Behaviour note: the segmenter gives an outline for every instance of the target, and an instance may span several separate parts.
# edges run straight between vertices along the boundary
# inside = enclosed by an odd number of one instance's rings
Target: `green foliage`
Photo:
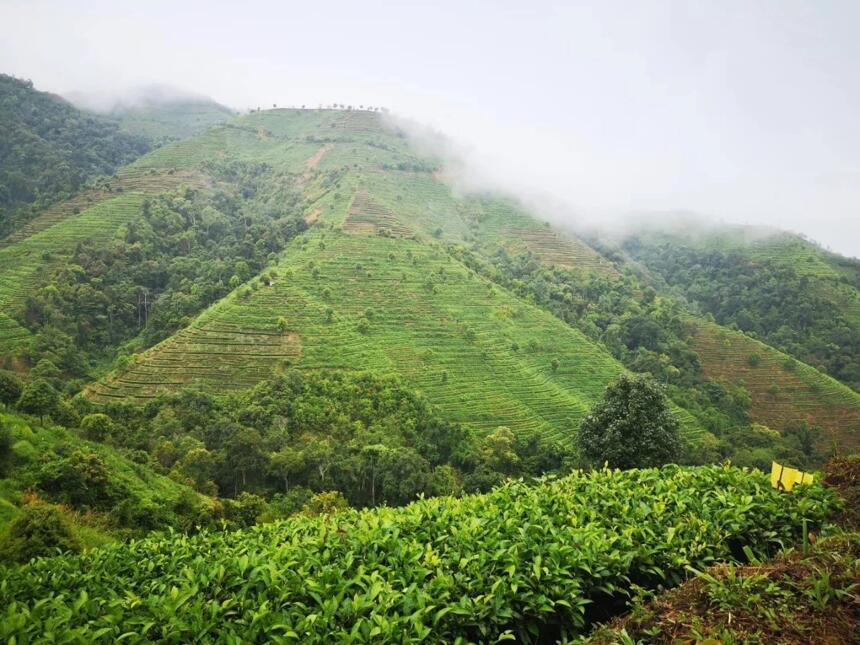
[[[13,447],[14,439],[11,429],[0,418],[0,476],[5,476],[13,455]]]
[[[624,244],[625,250],[660,276],[668,285],[723,325],[736,327],[811,365],[824,367],[828,373],[856,389],[860,386],[860,322],[856,315],[860,267],[857,261],[833,256],[807,242],[788,235],[778,236],[753,244],[741,238],[733,241],[728,232],[721,237],[718,233],[704,234],[693,240],[677,236],[645,235],[631,236]],[[806,270],[806,257],[821,271]]]
[[[311,516],[330,515],[349,508],[349,504],[340,492],[336,491],[325,491],[315,495],[304,505],[303,510],[304,513]]]
[[[123,492],[113,480],[106,464],[96,454],[75,448],[66,456],[58,456],[45,462],[37,476],[37,484],[40,489],[48,494],[56,501],[66,503],[78,508],[95,508],[106,509],[123,496]]]
[[[610,467],[626,469],[657,466],[676,461],[681,455],[681,443],[678,423],[669,410],[665,396],[653,381],[646,377],[634,378],[623,374],[617,381],[608,387],[603,399],[582,422],[577,437],[580,454],[587,461],[596,465],[607,463]]]
[[[142,211],[127,223],[119,239],[108,245],[85,241],[77,246],[69,261],[51,275],[49,283],[26,300],[23,319],[27,327],[42,337],[66,333],[79,356],[79,367],[140,333],[144,345],[154,344],[188,323],[191,316],[228,294],[236,284],[264,268],[270,252],[281,250],[286,242],[306,227],[305,222],[291,212],[299,212],[299,194],[283,192],[277,210],[270,207],[267,201],[272,182],[281,179],[267,165],[235,163],[211,166],[209,171],[225,179],[218,191],[195,191],[187,189],[154,197],[143,203]],[[76,370],[66,363],[62,367],[66,372],[82,374],[81,366]],[[245,190],[257,195],[256,200],[241,200]],[[33,351],[31,361],[46,352]],[[287,323],[279,317],[278,329]],[[224,274],[233,276],[225,285]]]
[[[56,414],[59,408],[60,398],[58,393],[48,382],[43,379],[37,379],[28,382],[23,389],[17,405],[18,409],[26,413],[36,415],[42,418]]]
[[[13,373],[4,370],[0,370],[0,403],[7,405],[15,404],[19,399],[23,389],[23,385],[20,378]]]
[[[432,641],[494,641],[504,636],[526,643],[577,636],[587,630],[592,609],[598,614],[627,598],[632,581],[646,589],[682,581],[688,565],[701,569],[714,562],[733,559],[733,549],[745,545],[757,558],[798,538],[802,516],[818,526],[836,505],[833,494],[815,484],[786,495],[772,488],[764,474],[727,467],[685,468],[667,467],[659,470],[597,471],[530,486],[515,482],[484,496],[422,500],[401,509],[347,510],[319,517],[300,516],[242,532],[158,536],[73,557],[39,561],[23,568],[4,571],[0,602],[5,608],[0,637],[21,642],[38,639],[62,620],[65,639],[112,642],[128,631],[151,640],[182,641],[201,639],[301,642]]]
[[[114,425],[112,420],[108,415],[101,413],[94,413],[84,416],[80,423],[80,427],[85,437],[90,440],[102,442],[109,439],[114,432]]]
[[[89,179],[102,175],[110,175],[119,167],[146,152],[149,144],[143,139],[120,132],[117,125],[110,120],[81,112],[57,96],[34,90],[31,82],[0,74],[0,130],[4,133],[0,148],[0,237],[9,233],[15,225],[32,217],[30,207],[39,208],[72,194]]]
[[[33,558],[53,556],[61,552],[80,552],[81,545],[68,521],[57,507],[42,503],[33,503],[24,507],[21,513],[9,526],[5,534],[0,537],[0,561],[19,563],[27,562]]]

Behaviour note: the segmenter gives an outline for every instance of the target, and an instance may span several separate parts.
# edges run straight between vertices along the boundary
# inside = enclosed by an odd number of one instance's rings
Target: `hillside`
[[[696,221],[686,221],[662,227],[652,226],[629,234],[620,241],[621,248],[655,275],[674,293],[686,299],[701,312],[711,314],[720,325],[736,327],[805,362],[823,369],[830,375],[855,389],[860,389],[860,261],[838,256],[799,236],[774,230],[735,226],[707,226]]]
[[[35,90],[30,82],[0,74],[0,195],[0,236],[6,235],[28,221],[37,210],[76,193],[89,179],[111,174],[118,168],[146,152],[151,147],[146,139],[120,131],[118,125],[108,119],[82,112],[58,96]]]
[[[54,270],[66,266],[77,244],[84,242],[102,244],[108,243],[122,226],[138,215],[147,196],[161,193],[183,186],[203,186],[207,179],[199,173],[140,171],[122,169],[117,176],[94,189],[82,192],[74,197],[47,208],[25,225],[20,225],[15,232],[0,240],[0,364],[9,362],[22,348],[32,334],[14,318],[22,316],[27,298],[34,295],[39,287],[44,286]]]
[[[211,513],[212,501],[199,495],[188,487],[156,472],[152,464],[134,458],[130,452],[88,439],[78,432],[11,412],[0,413],[0,437],[3,443],[3,453],[0,459],[0,536],[5,532],[9,524],[35,504],[46,502],[61,504],[60,510],[68,517],[84,547],[94,547],[145,530],[168,527],[182,528],[192,521],[200,521],[207,511],[192,520],[183,505],[193,508],[196,504]]]
[[[201,133],[211,126],[231,120],[235,116],[235,112],[226,107],[208,99],[180,98],[171,98],[162,100],[141,101],[130,105],[120,105],[111,110],[108,115],[118,122],[122,131],[135,136],[139,136],[151,141],[157,146],[179,139],[185,138]]]
[[[49,209],[0,243],[4,261],[0,342],[5,366],[17,369],[46,356],[74,377],[93,373],[75,366],[96,361],[104,372],[117,352],[127,354],[110,374],[85,389],[91,401],[145,403],[160,393],[198,387],[214,395],[250,387],[285,370],[364,370],[399,375],[450,419],[485,434],[501,425],[568,442],[578,422],[625,365],[671,384],[688,437],[747,421],[731,400],[716,414],[704,378],[751,390],[750,420],[781,430],[803,419],[824,430],[819,448],[832,438],[855,446],[855,398],[836,391],[833,401],[818,394],[832,389],[825,377],[778,383],[784,392],[777,413],[770,380],[754,380],[763,370],[740,377],[704,338],[721,330],[695,317],[690,324],[708,329],[697,341],[687,336],[677,303],[648,295],[648,280],[636,280],[618,255],[552,228],[508,198],[456,194],[446,182],[443,160],[418,154],[395,122],[379,112],[328,110],[270,110],[247,115],[154,150],[118,172],[114,178]],[[145,252],[153,280],[128,258],[140,257],[141,231],[154,227],[148,243],[165,246],[158,257]],[[235,231],[213,248],[209,235],[214,209]],[[289,242],[301,229],[270,239],[288,220],[311,229]],[[94,297],[112,305],[107,317],[91,304]],[[663,282],[654,286],[685,300],[677,287]],[[60,352],[57,333],[72,335]],[[84,273],[61,273],[70,261]],[[195,279],[189,272],[189,252],[196,258]],[[650,341],[655,324],[665,340]],[[143,204],[158,204],[158,211],[143,212]],[[256,264],[245,266],[252,245]],[[142,355],[138,350],[166,339]]]
[[[780,431],[799,421],[805,421],[822,429],[823,433],[817,440],[823,450],[835,443],[843,450],[850,452],[860,449],[860,394],[816,369],[744,334],[702,321],[693,322],[695,330],[692,337],[692,344],[699,356],[705,373],[719,382],[736,386],[743,385],[751,396],[750,416],[752,421]]]
[[[302,178],[311,231],[294,241],[262,275],[206,311],[189,327],[137,358],[130,366],[89,389],[86,394],[95,401],[126,400],[144,402],[160,391],[195,385],[214,392],[250,386],[288,366],[303,369],[366,369],[397,374],[428,397],[448,419],[485,433],[503,424],[517,430],[534,430],[546,437],[565,438],[622,367],[596,344],[558,320],[479,277],[447,253],[444,243],[481,235],[499,245],[521,243],[510,231],[535,231],[530,243],[572,266],[612,268],[583,244],[553,233],[509,203],[455,198],[446,185],[433,177],[431,162],[415,157],[397,131],[384,126],[380,114],[281,110],[254,114],[200,136],[165,147],[137,161],[132,168],[195,168],[213,156],[228,160],[262,159]]]

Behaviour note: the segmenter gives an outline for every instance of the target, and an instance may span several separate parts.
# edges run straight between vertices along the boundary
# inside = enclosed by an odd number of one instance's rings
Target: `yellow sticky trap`
[[[792,490],[795,484],[813,484],[814,478],[811,473],[805,473],[796,469],[786,467],[775,462],[772,462],[771,483],[773,487],[788,492]]]

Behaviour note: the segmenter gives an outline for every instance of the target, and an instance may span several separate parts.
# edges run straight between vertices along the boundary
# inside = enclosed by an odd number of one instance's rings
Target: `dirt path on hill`
[[[330,143],[324,145],[311,157],[305,161],[305,166],[308,170],[312,170],[316,168],[326,153],[330,151],[334,146]]]

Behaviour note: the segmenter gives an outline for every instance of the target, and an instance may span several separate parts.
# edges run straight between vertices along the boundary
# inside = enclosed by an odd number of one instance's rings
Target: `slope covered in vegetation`
[[[4,236],[32,217],[39,209],[77,192],[90,178],[111,174],[118,168],[146,152],[150,146],[146,139],[121,132],[116,123],[94,115],[83,113],[59,97],[35,90],[31,82],[0,74],[0,213],[0,236]]]
[[[823,449],[834,443],[843,450],[856,451],[860,446],[860,394],[816,369],[740,332],[730,330],[708,322],[696,321],[693,325],[692,344],[701,359],[703,371],[710,377],[729,386],[743,385],[751,397],[750,416],[753,421],[783,432],[797,429],[804,422],[821,430],[820,435],[807,436],[804,441],[818,443]]]
[[[686,576],[685,566],[698,567],[743,556],[742,548],[759,557],[799,537],[802,517],[816,529],[835,507],[834,497],[818,485],[805,486],[788,496],[773,489],[763,474],[728,467],[668,468],[650,470],[579,473],[532,487],[515,482],[486,495],[423,500],[402,508],[297,518],[244,532],[151,538],[74,557],[39,560],[19,569],[2,571],[0,599],[6,607],[0,632],[4,639],[30,640],[62,628],[65,638],[107,642],[123,638],[180,641],[209,638],[295,642],[363,641],[396,639],[401,642],[470,640],[493,641],[504,635],[528,642],[583,633],[593,619],[622,607],[632,583],[646,588],[676,584]]]
[[[287,366],[303,369],[364,369],[401,374],[405,382],[422,391],[448,419],[485,432],[502,425],[556,439],[565,436],[622,368],[604,350],[577,331],[478,276],[450,255],[443,242],[461,243],[478,234],[502,242],[507,228],[542,230],[546,228],[508,203],[458,198],[432,174],[434,161],[415,156],[402,136],[374,113],[281,110],[255,114],[197,137],[162,148],[135,163],[136,168],[197,167],[214,156],[229,164],[260,158],[277,170],[297,176],[304,195],[305,215],[315,228],[294,241],[275,264],[200,316],[191,326],[143,355],[110,378],[89,389],[88,395],[98,401],[151,399],[158,391],[197,385],[210,391],[246,387]],[[584,244],[558,237],[555,254],[566,253],[572,265]],[[583,269],[606,264],[592,250]]]
[[[103,437],[87,437],[82,430],[70,430],[55,424],[8,412],[0,414],[0,526],[1,537],[11,522],[40,504],[60,504],[60,511],[68,518],[83,547],[98,546],[114,538],[170,526],[180,530],[189,528],[212,514],[212,502],[182,484],[155,472],[147,455],[105,445]],[[0,562],[6,556],[0,543]]]
[[[122,131],[135,136],[144,137],[158,147],[172,141],[189,137],[200,133],[212,126],[232,119],[236,115],[232,110],[211,100],[179,97],[161,99],[156,97],[151,100],[143,100],[130,105],[120,105],[110,111],[109,116],[118,122]]]
[[[732,227],[702,228],[692,225],[678,231],[647,230],[628,236],[621,246],[627,253],[657,275],[676,293],[689,301],[702,312],[711,314],[719,324],[737,328],[815,367],[819,367],[856,390],[860,389],[860,261],[837,256],[802,238],[786,233]]]

